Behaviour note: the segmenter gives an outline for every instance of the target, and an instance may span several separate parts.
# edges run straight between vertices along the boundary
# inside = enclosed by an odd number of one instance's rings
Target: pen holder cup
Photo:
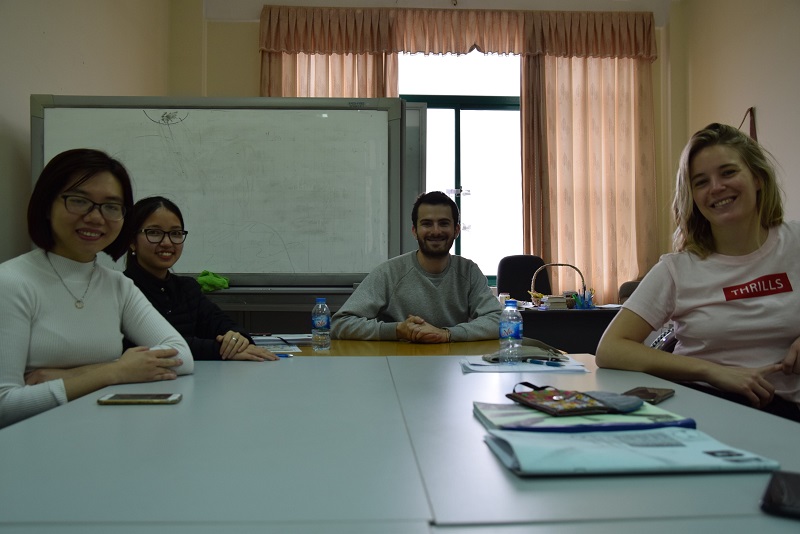
[[[577,272],[581,279],[581,288],[580,299],[575,299],[575,309],[587,309],[594,306],[586,302],[582,299],[586,294],[586,290],[585,279],[581,271],[573,265],[564,263],[547,263],[538,268],[535,272],[531,280],[531,288],[529,292],[530,293],[533,305],[538,307],[541,303],[541,297],[537,298],[538,293],[535,290],[535,286],[536,278],[539,272],[549,267],[568,267],[573,269]]]

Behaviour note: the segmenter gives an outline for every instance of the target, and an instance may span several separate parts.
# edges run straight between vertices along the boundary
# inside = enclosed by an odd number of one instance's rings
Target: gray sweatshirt
[[[498,325],[501,309],[499,302],[488,286],[487,280],[476,264],[469,259],[451,255],[448,267],[440,274],[428,274],[419,264],[414,251],[388,260],[370,272],[332,319],[332,336],[337,339],[380,340],[396,340],[397,324],[404,321],[410,314],[421,317],[433,326],[450,329],[452,341],[471,341],[498,338]]]

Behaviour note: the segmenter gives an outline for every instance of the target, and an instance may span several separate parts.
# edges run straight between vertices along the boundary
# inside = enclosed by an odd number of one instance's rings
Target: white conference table
[[[461,374],[457,356],[296,357],[273,363],[229,362],[197,362],[195,375],[164,383],[119,386],[102,390],[0,431],[0,532],[47,532],[90,533],[169,532],[406,533],[629,532],[677,532],[697,529],[722,532],[797,532],[798,522],[761,514],[757,504],[769,477],[767,473],[549,478],[519,478],[505,469],[483,442],[484,428],[472,415],[472,401],[506,402],[504,395],[519,380],[585,390],[623,391],[637,385],[674,387],[677,392],[663,407],[696,418],[699,428],[726,443],[774,458],[787,470],[800,471],[800,425],[638,373],[595,369],[592,356],[582,357],[593,372],[583,375],[528,373]],[[173,406],[98,406],[95,399],[108,392],[183,392],[183,402]]]
[[[60,532],[140,532],[255,532],[428,533],[432,517],[385,358],[296,358],[274,362],[195,362],[195,374],[167,382],[110,387],[0,430],[0,532]],[[182,392],[182,402],[167,406],[99,406],[95,402],[103,393],[112,392]]]
[[[520,478],[506,470],[484,443],[485,428],[471,415],[472,402],[510,402],[505,396],[517,382],[526,381],[568,389],[624,392],[634,386],[672,387],[677,395],[661,404],[665,409],[695,418],[699,429],[729,445],[749,450],[780,461],[783,470],[800,471],[800,425],[641,373],[597,369],[591,356],[580,357],[592,372],[586,374],[526,373],[460,373],[457,358],[389,357],[390,367],[434,515],[434,532],[460,533],[569,532],[685,532],[681,525],[695,525],[690,531],[735,532],[798,532],[799,522],[762,514],[758,503],[771,475],[767,473],[742,473]],[[636,529],[636,525],[648,525],[647,529]]]

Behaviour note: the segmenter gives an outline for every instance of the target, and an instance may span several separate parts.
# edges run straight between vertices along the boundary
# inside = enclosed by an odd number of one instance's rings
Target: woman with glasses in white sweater
[[[28,207],[28,230],[36,249],[0,264],[0,289],[4,302],[0,309],[0,337],[4,345],[0,358],[0,427],[19,421],[110,385],[125,383],[170,380],[193,371],[193,357],[186,342],[123,274],[97,264],[97,253],[104,252],[117,260],[128,247],[130,232],[125,216],[134,207],[130,177],[122,164],[99,150],[75,149],[58,154],[44,168],[34,188]],[[132,340],[137,346],[123,351],[123,337]]]

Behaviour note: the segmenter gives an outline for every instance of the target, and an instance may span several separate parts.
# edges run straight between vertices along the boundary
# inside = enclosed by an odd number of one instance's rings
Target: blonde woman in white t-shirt
[[[711,124],[693,136],[681,155],[673,204],[675,224],[674,253],[664,255],[645,277],[606,330],[597,349],[597,364],[601,367],[641,371],[667,379],[684,382],[708,392],[800,421],[800,320],[800,299],[795,292],[800,289],[800,222],[784,222],[781,194],[768,153],[755,141],[732,126]],[[667,322],[673,322],[677,343],[672,354],[643,345],[649,334]]]

